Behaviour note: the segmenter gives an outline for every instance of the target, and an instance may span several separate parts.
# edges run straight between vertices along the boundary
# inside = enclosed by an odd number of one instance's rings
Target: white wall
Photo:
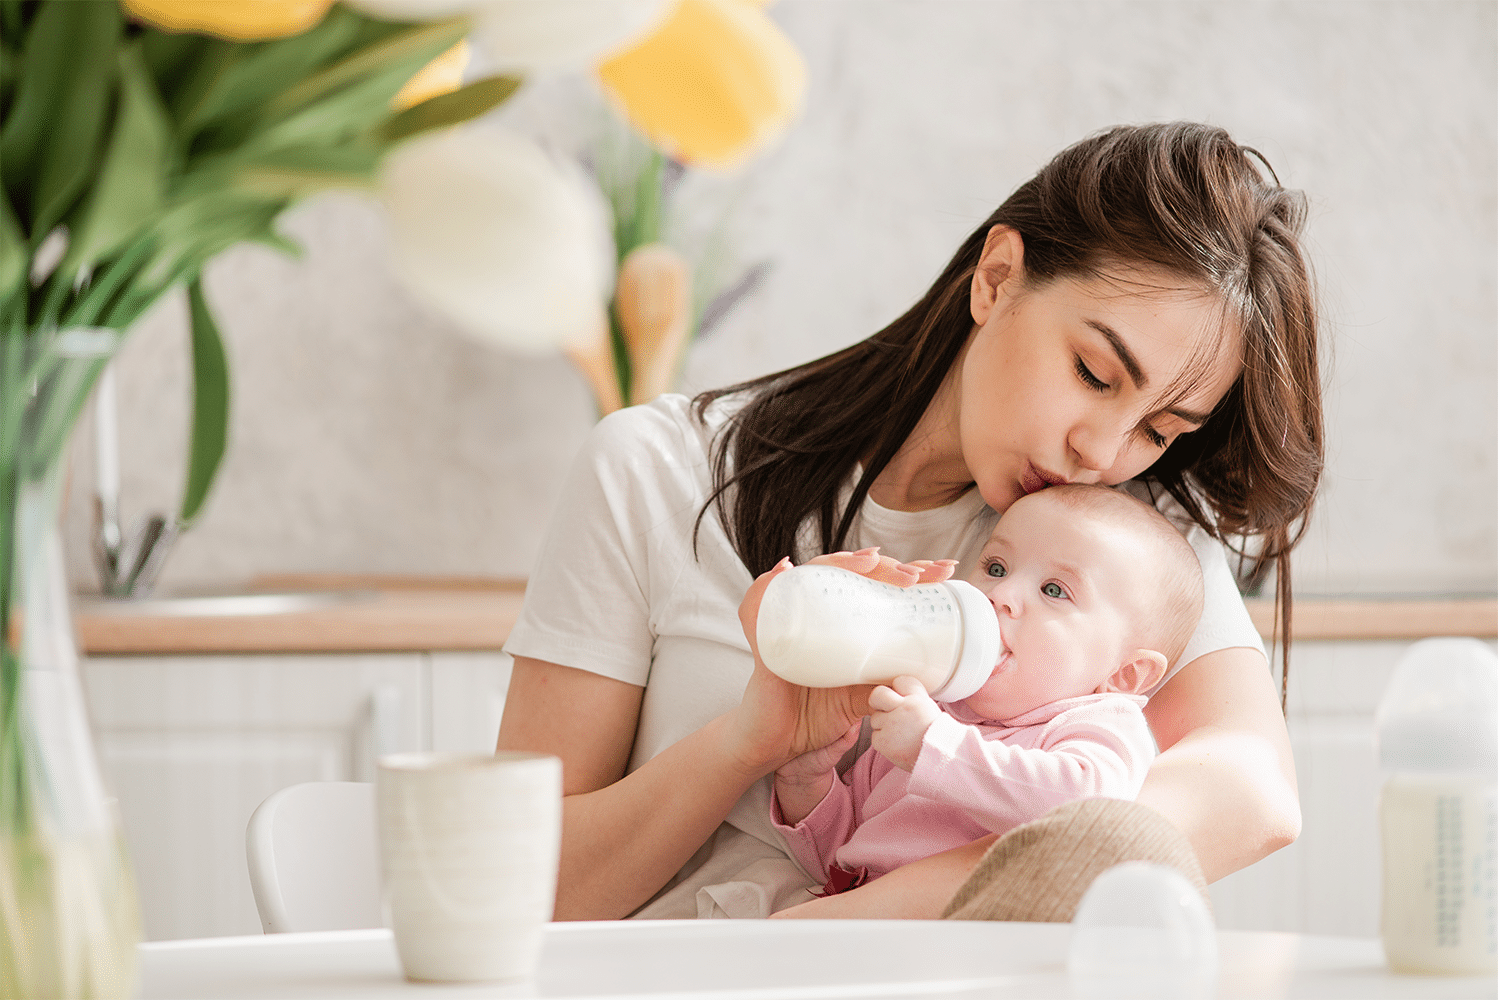
[[[785,0],[770,9],[805,55],[810,73],[806,112],[782,143],[735,178],[690,177],[683,191],[684,231],[700,232],[727,212],[732,266],[770,258],[775,267],[762,291],[690,354],[683,387],[694,390],[795,364],[862,338],[895,316],[922,290],[963,235],[1061,146],[1107,124],[1180,117],[1213,121],[1266,154],[1284,182],[1311,194],[1311,244],[1326,302],[1333,361],[1328,370],[1329,463],[1321,509],[1297,560],[1300,592],[1494,592],[1496,566],[1496,8],[1492,2],[932,2]],[[165,587],[228,586],[259,572],[322,571],[525,574],[570,456],[593,423],[585,385],[560,357],[520,358],[469,343],[411,301],[386,275],[380,214],[368,201],[342,194],[304,205],[284,222],[308,252],[296,262],[255,247],[232,250],[211,266],[207,282],[232,354],[236,391],[230,454],[201,524],[178,544],[163,579]],[[126,514],[176,507],[186,437],[186,333],[181,300],[170,301],[141,323],[119,361]],[[500,116],[563,145],[578,142],[592,121],[590,86],[577,77],[533,82]],[[82,449],[76,453],[68,531],[74,575],[87,586],[90,467]]]

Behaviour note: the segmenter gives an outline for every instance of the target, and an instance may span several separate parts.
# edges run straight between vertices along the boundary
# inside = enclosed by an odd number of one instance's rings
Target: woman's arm
[[[564,815],[556,919],[618,919],[652,898],[709,837],[753,782],[795,757],[845,738],[865,713],[869,685],[830,689],[807,689],[774,676],[758,658],[739,705],[673,745],[627,775],[645,688],[586,671],[518,655],[515,660],[496,749],[553,753],[564,762]],[[900,564],[871,550],[818,556],[814,561],[843,567],[873,578],[904,585],[945,579],[953,568],[947,561]],[[771,578],[791,565],[786,563],[760,576],[749,589],[739,612],[753,651],[758,602]]]
[[[745,767],[735,758],[725,728],[729,716],[718,717],[627,776],[626,771],[645,689],[593,673],[529,658],[516,657],[496,750],[525,750],[555,754],[563,761],[564,819],[555,919],[618,919],[638,908],[668,881],[714,831],[736,801],[765,770]]]
[[[1301,816],[1290,742],[1273,681],[1261,652],[1248,648],[1227,648],[1203,655],[1183,667],[1151,698],[1144,710],[1162,752],[1152,766],[1137,801],[1160,812],[1186,835],[1195,849],[1207,881],[1212,882],[1253,863],[1295,840],[1301,829]]]

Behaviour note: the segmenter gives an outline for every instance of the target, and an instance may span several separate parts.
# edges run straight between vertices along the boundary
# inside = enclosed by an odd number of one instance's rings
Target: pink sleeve
[[[811,876],[824,882],[829,878],[828,866],[834,861],[836,852],[850,839],[858,825],[862,805],[869,793],[871,766],[879,755],[870,749],[852,765],[842,779],[836,778],[827,794],[802,821],[794,826],[785,824],[778,800],[772,795],[771,819],[774,826],[780,832],[793,859]]]
[[[1104,704],[1072,710],[1033,730],[1015,731],[1011,742],[984,738],[984,731],[943,714],[928,729],[907,791],[960,808],[985,827],[999,833],[1036,818],[1058,805],[1084,798],[1105,797],[1134,799],[1155,754],[1154,743],[1143,716],[1135,706]]]

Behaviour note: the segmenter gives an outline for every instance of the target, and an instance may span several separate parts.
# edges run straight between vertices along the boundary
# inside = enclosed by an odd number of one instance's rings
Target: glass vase
[[[127,859],[115,804],[105,790],[94,749],[81,683],[59,522],[64,449],[94,381],[120,340],[113,330],[0,332],[0,915],[0,997],[128,997],[134,992],[140,919],[132,872]]]

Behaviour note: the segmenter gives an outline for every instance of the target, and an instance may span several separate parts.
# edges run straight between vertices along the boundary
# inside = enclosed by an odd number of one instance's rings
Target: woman
[[[1124,485],[1173,513],[1203,560],[1209,595],[1195,640],[1145,709],[1161,752],[1139,797],[1187,835],[1210,882],[1294,840],[1300,825],[1290,745],[1270,673],[1217,539],[1235,541],[1255,579],[1274,566],[1285,624],[1289,597],[1288,555],[1312,502],[1323,457],[1312,280],[1298,243],[1303,200],[1262,175],[1257,155],[1208,125],[1176,123],[1112,129],[1064,150],[972,233],[925,296],[897,321],[864,342],[801,367],[699,397],[667,396],[603,420],[575,465],[528,589],[526,609],[507,647],[517,657],[498,747],[553,752],[564,760],[565,814],[558,919],[766,915],[804,900],[810,880],[788,860],[768,822],[767,775],[793,755],[833,743],[867,712],[865,690],[805,690],[778,680],[753,659],[735,612],[748,587],[783,556],[816,556],[900,583],[948,573],[920,559],[953,556],[966,575],[994,519],[1021,495],[1064,481]],[[893,871],[880,915],[935,915],[983,850],[983,843],[923,863],[922,891],[891,896],[905,882]]]

